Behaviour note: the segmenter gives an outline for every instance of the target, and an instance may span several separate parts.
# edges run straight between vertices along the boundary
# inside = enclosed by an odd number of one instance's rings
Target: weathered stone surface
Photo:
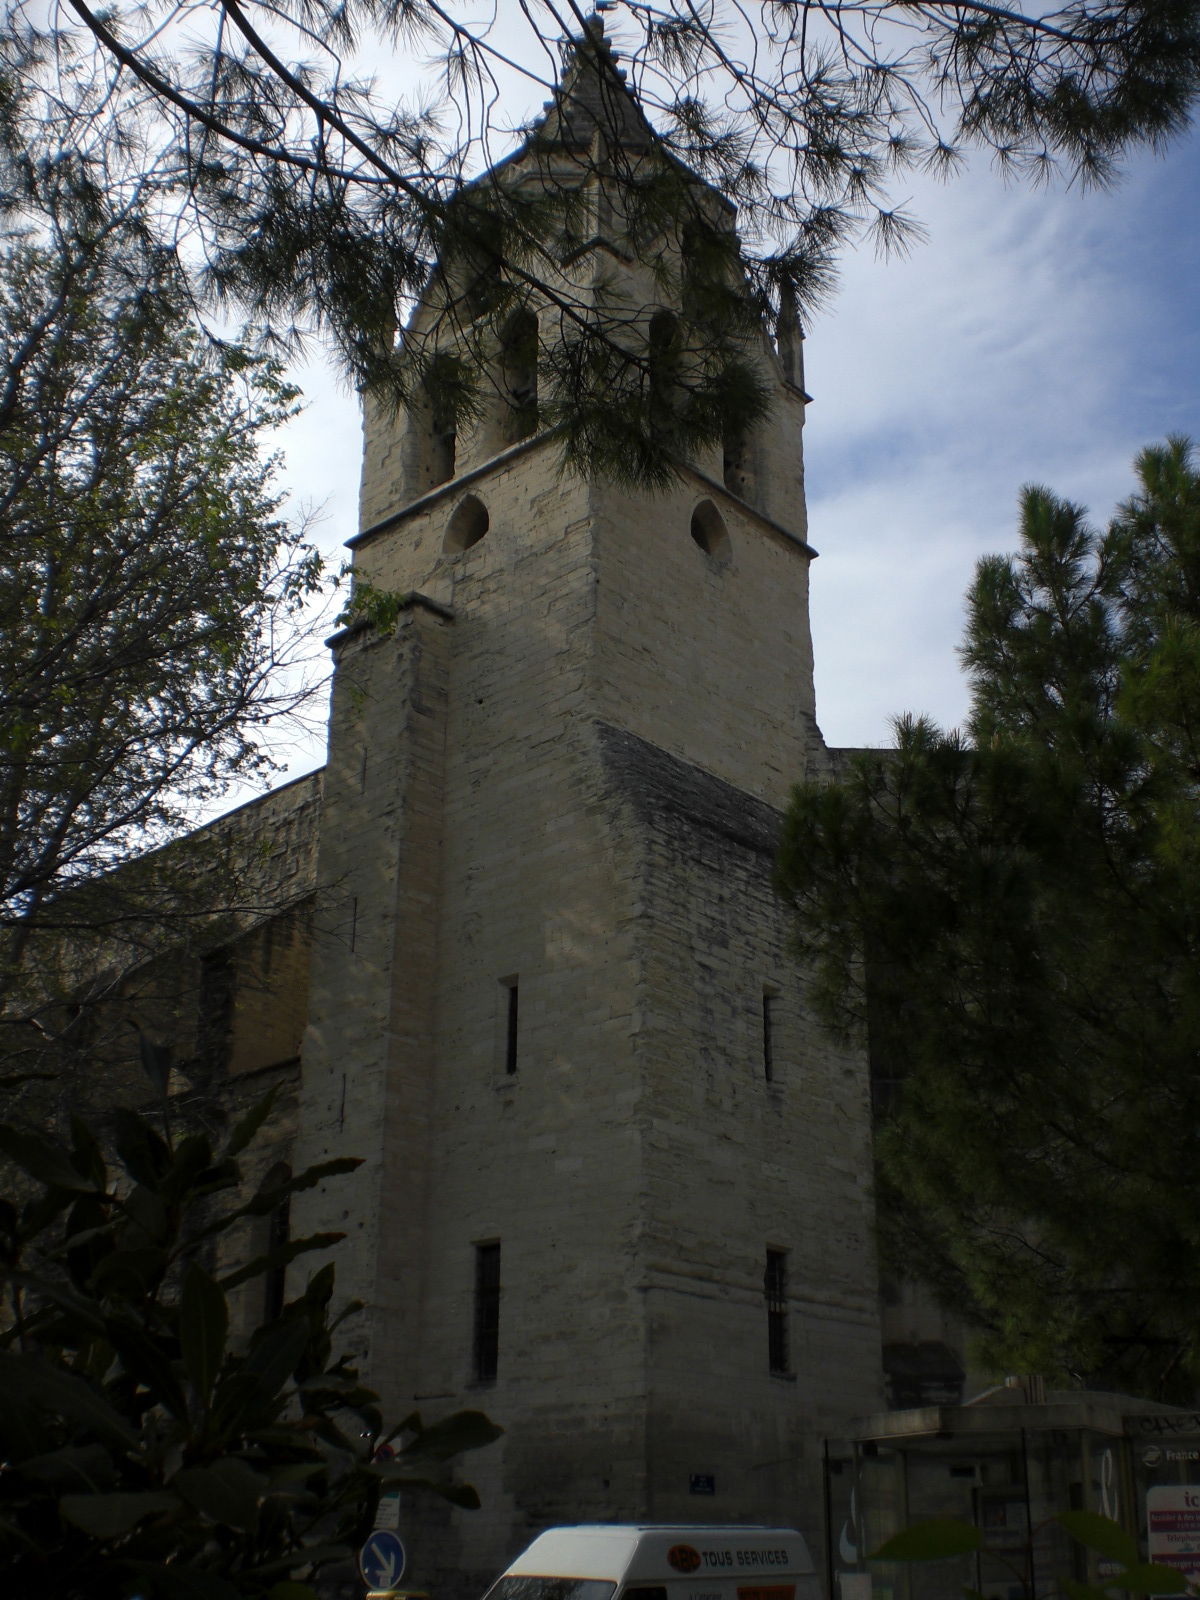
[[[348,1227],[338,1258],[341,1289],[368,1302],[356,1338],[392,1415],[480,1405],[507,1429],[502,1443],[463,1465],[484,1498],[481,1513],[412,1510],[413,1580],[457,1593],[480,1589],[535,1528],[557,1521],[624,1518],[795,1521],[821,1546],[821,1441],[880,1397],[880,1347],[871,1223],[868,1081],[864,1059],[832,1049],[809,1012],[770,879],[779,814],[794,780],[827,761],[814,718],[797,392],[776,376],[777,406],[753,444],[755,504],[723,486],[714,468],[686,468],[663,495],[639,496],[563,474],[553,437],[462,460],[458,477],[428,493],[404,475],[413,421],[369,422],[357,567],[377,587],[417,596],[390,641],[357,635],[340,648],[319,874],[331,937],[317,934],[302,1099],[300,1160],[343,1151],[367,1157],[361,1171],[314,1197],[302,1224]],[[473,1371],[475,1249],[498,1240],[502,1269],[497,1373],[481,1384]],[[767,1249],[787,1253],[788,1371],[769,1370],[764,1275]],[[516,1071],[507,1072],[509,992],[518,988]],[[478,539],[464,550],[456,537],[468,495]],[[764,1063],[764,994],[771,1000],[771,1074]],[[692,1495],[692,1480],[710,1476],[716,1493]]]

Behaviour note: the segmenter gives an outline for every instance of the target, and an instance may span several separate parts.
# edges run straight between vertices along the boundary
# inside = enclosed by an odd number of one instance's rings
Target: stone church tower
[[[361,531],[352,542],[358,579],[405,597],[394,632],[358,624],[339,635],[317,873],[320,890],[303,1055],[296,1164],[353,1153],[364,1165],[313,1196],[296,1229],[339,1228],[338,1291],[367,1303],[353,1335],[389,1418],[481,1408],[507,1430],[501,1442],[463,1461],[484,1509],[406,1508],[411,1583],[446,1590],[445,1574],[470,1575],[477,1593],[540,1526],[575,1519],[795,1523],[821,1548],[821,1439],[878,1404],[880,1369],[866,1060],[834,1050],[811,1018],[770,881],[778,818],[792,783],[825,760],[814,712],[801,444],[805,399],[795,353],[762,339],[756,357],[773,396],[769,416],[737,450],[685,465],[664,493],[636,493],[562,472],[559,440],[537,429],[535,375],[499,350],[492,405],[454,436],[418,405],[399,417],[367,409]],[[506,165],[512,181],[606,137],[632,161],[652,137],[597,28],[578,45],[538,136]],[[610,217],[562,269],[574,295],[604,294],[657,315],[661,288]],[[550,311],[534,307],[540,341],[554,338]]]

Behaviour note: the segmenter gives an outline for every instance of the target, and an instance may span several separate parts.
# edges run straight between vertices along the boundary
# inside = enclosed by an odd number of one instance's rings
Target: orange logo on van
[[[668,1563],[675,1570],[685,1574],[689,1574],[695,1572],[701,1564],[701,1557],[698,1551],[689,1545],[679,1544],[670,1548],[667,1554]]]

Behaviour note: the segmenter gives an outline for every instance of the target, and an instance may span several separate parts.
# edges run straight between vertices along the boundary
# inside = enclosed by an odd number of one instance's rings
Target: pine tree
[[[1194,1394],[1200,1371],[1200,1211],[1194,1186],[1200,1147],[1200,479],[1191,445],[1178,437],[1138,458],[1139,487],[1102,535],[1079,508],[1038,487],[1023,491],[1020,553],[981,561],[970,593],[963,656],[973,696],[965,737],[917,719],[899,722],[896,751],[858,757],[841,783],[799,789],[789,816],[779,884],[797,912],[797,939],[830,1025],[869,1039],[875,1090],[883,1241],[888,1269],[927,1280],[982,1331],[982,1354],[999,1366],[1162,1397]]]

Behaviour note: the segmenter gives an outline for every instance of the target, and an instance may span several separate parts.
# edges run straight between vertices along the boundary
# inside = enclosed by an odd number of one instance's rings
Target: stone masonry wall
[[[806,1005],[804,981],[789,953],[787,921],[770,885],[780,818],[771,808],[620,730],[600,727],[601,744],[614,792],[640,835],[645,922],[637,1051],[646,1093],[640,1106],[644,1148],[643,1284],[647,1296],[653,1475],[648,1515],[657,1520],[767,1521],[799,1526],[817,1552],[822,1541],[821,1442],[878,1395],[880,1344],[874,1281],[866,1063],[861,1057],[832,1050]],[[789,1373],[769,1371],[764,1275],[767,1248],[787,1253]],[[715,1494],[700,1501],[690,1491],[694,1476],[714,1480]],[[770,994],[770,1065],[764,1054],[763,992]]]

